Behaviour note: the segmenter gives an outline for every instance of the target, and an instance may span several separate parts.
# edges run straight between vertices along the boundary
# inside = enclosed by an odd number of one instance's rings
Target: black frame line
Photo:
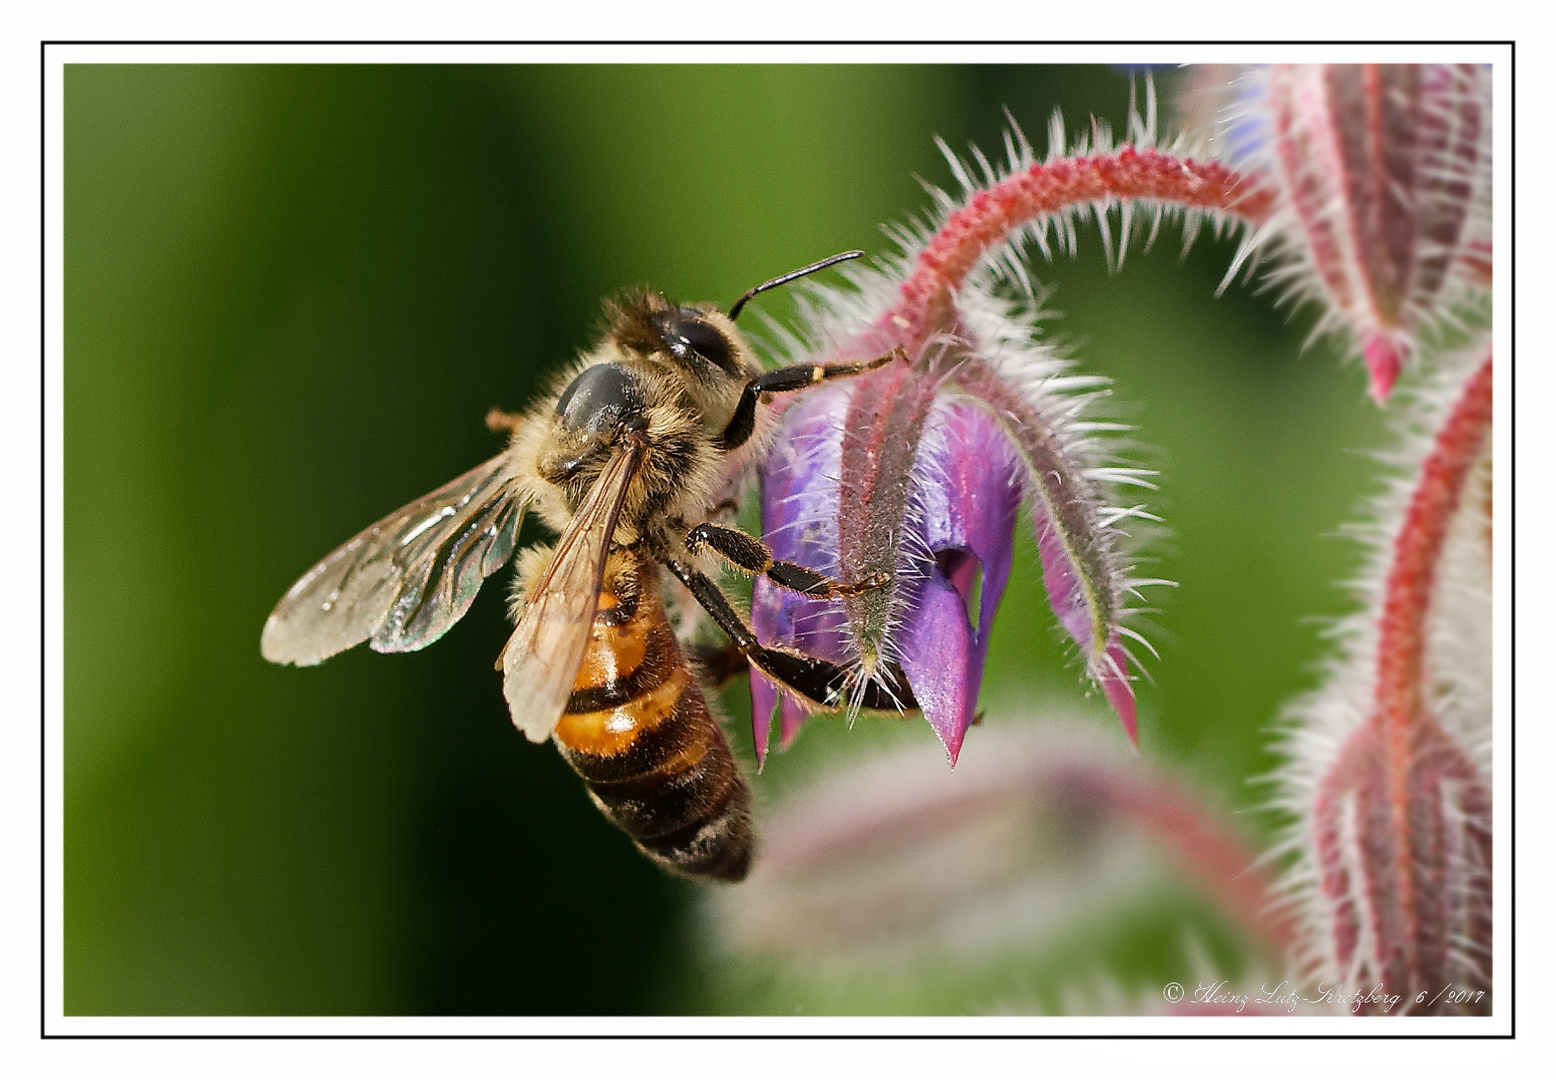
[[[48,195],[47,50],[78,45],[183,45],[187,47],[240,47],[244,45],[319,47],[487,47],[508,45],[642,48],[646,45],[690,45],[694,47],[729,47],[733,45],[800,45],[804,47],[922,47],[928,45],[1032,45],[1036,47],[1078,47],[1086,45],[1173,47],[1303,45],[1342,47],[1349,45],[1464,45],[1508,48],[1509,94],[1509,275],[1508,332],[1514,354],[1517,348],[1517,40],[1464,38],[1433,40],[1306,39],[1056,40],[946,39],[909,40],[783,39],[504,40],[236,39],[46,39],[39,42],[39,490],[39,630],[42,647],[39,651],[39,1039],[46,1041],[107,1040],[519,1040],[573,1041],[754,1040],[1022,1041],[1045,1040],[1299,1040],[1304,1041],[1517,1040],[1517,455],[1508,454],[1509,594],[1509,795],[1508,969],[1509,1030],[1505,1033],[1357,1033],[1350,1035],[1295,1033],[1199,1033],[1082,1035],[1078,1033],[903,1033],[663,1033],[563,1035],[552,1033],[48,1033],[48,860],[47,643],[48,497],[47,493]],[[1517,447],[1516,365],[1508,358],[1509,401],[1497,411]]]

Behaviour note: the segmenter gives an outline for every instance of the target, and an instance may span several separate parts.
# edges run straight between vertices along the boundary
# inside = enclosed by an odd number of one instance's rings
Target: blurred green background
[[[521,407],[539,375],[591,342],[602,296],[644,282],[683,300],[729,302],[752,283],[843,248],[888,249],[877,227],[927,205],[916,178],[950,182],[932,137],[999,150],[1004,106],[1037,139],[1056,105],[1076,132],[1095,114],[1123,128],[1130,76],[1104,67],[264,67],[68,66],[65,78],[65,1008],[69,1014],[668,1013],[775,1008],[735,978],[713,995],[692,885],[663,876],[599,815],[553,749],[530,745],[510,727],[493,661],[505,639],[504,584],[488,588],[462,623],[426,652],[386,657],[359,648],[312,670],[273,668],[258,656],[259,629],[274,602],[306,567],[367,523],[485,459],[501,445],[481,424],[489,406]],[[1169,522],[1150,572],[1182,583],[1159,601],[1153,683],[1142,686],[1141,749],[1232,810],[1259,801],[1248,779],[1270,769],[1266,731],[1283,700],[1311,683],[1321,644],[1312,618],[1347,609],[1336,582],[1356,566],[1356,551],[1332,535],[1367,490],[1382,429],[1357,368],[1302,343],[1312,322],[1240,284],[1214,296],[1233,247],[1204,235],[1185,259],[1175,229],[1110,275],[1094,230],[1083,230],[1081,258],[1038,269],[1084,368],[1113,376],[1161,484],[1150,505]],[[985,692],[1066,698],[1109,726],[1058,642],[1028,542],[1001,614]],[[873,737],[821,720],[756,780],[759,797]],[[1171,947],[1172,925],[1123,928],[1108,949],[1147,959]],[[792,300],[774,293],[761,306],[782,318]],[[926,724],[893,737],[932,741]],[[744,727],[743,694],[726,699]]]

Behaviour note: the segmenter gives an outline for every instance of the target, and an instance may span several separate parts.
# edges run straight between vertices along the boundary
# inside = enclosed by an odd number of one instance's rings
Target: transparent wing
[[[510,559],[528,499],[527,487],[510,470],[510,457],[503,453],[383,519],[346,542],[309,571],[283,597],[264,625],[261,654],[272,662],[311,665],[370,638],[372,649],[383,652],[413,651],[438,640],[468,609],[484,579]]]
[[[641,462],[645,447],[635,442],[617,450],[558,541],[553,560],[540,580],[529,590],[515,630],[503,652],[504,692],[514,724],[532,741],[543,742],[557,725],[572,689],[591,633],[605,562],[623,500]]]

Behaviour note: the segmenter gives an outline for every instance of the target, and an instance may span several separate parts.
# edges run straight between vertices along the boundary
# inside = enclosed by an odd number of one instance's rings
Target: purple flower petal
[[[778,696],[777,688],[753,667],[750,671],[749,682],[751,698],[753,743],[759,771],[764,767],[769,745],[771,718]]]
[[[910,548],[929,553],[933,561],[904,587],[905,615],[899,637],[900,661],[927,720],[939,736],[953,765],[975,713],[994,615],[1007,584],[1012,563],[1014,534],[1022,496],[1022,467],[998,424],[977,406],[965,404],[939,406],[930,417],[913,475],[919,511],[909,523]]]
[[[969,624],[966,601],[938,567],[929,577],[910,583],[906,590],[911,615],[904,623],[901,640],[903,652],[901,664],[926,719],[942,742],[953,766],[975,709],[987,643],[976,636]]]
[[[787,409],[782,433],[762,472],[762,513],[766,541],[775,559],[793,562],[830,574],[838,573],[838,477],[843,427],[852,386],[836,384],[810,391]],[[838,602],[810,599],[759,576],[753,585],[752,628],[763,644],[793,646],[810,655],[840,663],[851,663],[858,658],[848,648],[846,615]],[[753,706],[753,730],[759,762],[765,759],[774,705],[780,708],[780,737],[784,746],[790,744],[806,714],[795,700],[753,669],[750,676]]]

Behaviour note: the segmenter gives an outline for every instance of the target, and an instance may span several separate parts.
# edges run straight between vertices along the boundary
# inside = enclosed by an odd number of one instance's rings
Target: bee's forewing
[[[529,496],[527,486],[512,472],[509,454],[503,453],[388,516],[346,542],[309,571],[281,599],[264,626],[261,654],[272,662],[311,665],[367,639],[378,652],[418,650],[438,639],[466,612],[485,578],[510,559]]]
[[[514,632],[503,652],[504,692],[514,724],[532,741],[543,742],[557,725],[571,692],[591,633],[605,563],[621,506],[644,453],[641,445],[633,443],[616,451],[560,538],[548,569],[529,591]]]

